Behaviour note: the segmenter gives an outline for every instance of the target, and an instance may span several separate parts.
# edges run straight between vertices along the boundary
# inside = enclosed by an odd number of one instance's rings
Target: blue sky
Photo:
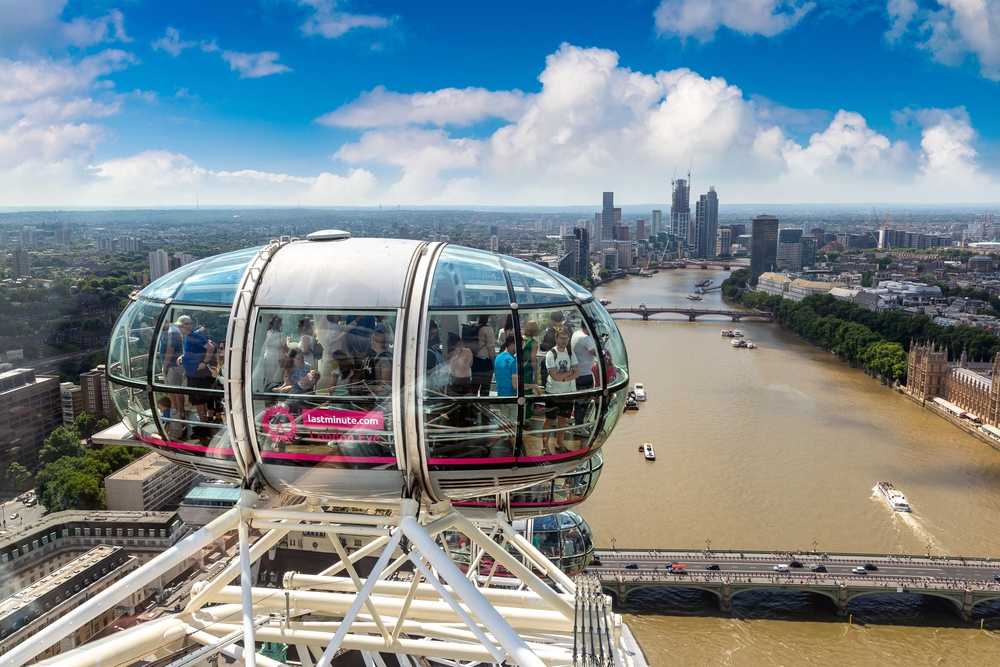
[[[708,0],[496,2],[346,2],[342,0],[118,1],[0,0],[0,206],[133,206],[206,204],[233,205],[575,205],[598,201],[601,190],[613,189],[624,204],[669,201],[669,181],[692,165],[695,191],[715,185],[726,203],[873,202],[1000,202],[1000,0]]]

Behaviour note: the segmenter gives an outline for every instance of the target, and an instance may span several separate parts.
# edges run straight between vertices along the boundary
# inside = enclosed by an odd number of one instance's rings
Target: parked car
[[[860,575],[865,575],[869,572],[863,567],[856,567],[852,569],[852,573]]]
[[[811,567],[811,571],[819,573],[827,573],[827,568],[822,564],[816,564]]]
[[[778,572],[789,572],[789,566],[784,564],[778,564],[780,565],[775,565],[773,569]]]

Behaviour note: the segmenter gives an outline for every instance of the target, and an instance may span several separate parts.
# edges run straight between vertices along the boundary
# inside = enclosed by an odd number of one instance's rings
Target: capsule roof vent
[[[330,229],[328,230],[321,230],[311,233],[306,236],[306,239],[310,241],[336,241],[350,239],[350,232],[340,230]]]

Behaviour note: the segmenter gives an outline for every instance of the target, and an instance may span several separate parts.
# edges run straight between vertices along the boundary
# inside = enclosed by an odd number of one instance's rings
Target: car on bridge
[[[803,564],[797,560],[793,560],[789,563],[789,567],[794,568],[802,568]]]
[[[872,563],[869,562],[864,564],[864,569],[868,571],[877,571],[878,567]]]
[[[1000,573],[996,573],[995,575],[994,573],[994,580],[999,581],[1000,581]]]
[[[717,571],[721,569],[719,565],[717,564],[708,564],[705,569],[708,570],[712,570]]]
[[[825,565],[821,564],[816,564],[811,567],[812,572],[822,573],[826,573],[827,569]]]
[[[866,568],[862,567],[856,567],[851,569],[852,573],[859,575],[867,575],[868,571]]]
[[[685,564],[681,563],[673,563],[667,568],[667,572],[671,574],[686,574],[687,572]]]
[[[624,565],[625,570],[626,569],[638,569],[638,564],[634,562],[629,562]]]
[[[778,564],[780,565],[775,565],[773,569],[778,572],[789,572],[789,566],[784,564]]]

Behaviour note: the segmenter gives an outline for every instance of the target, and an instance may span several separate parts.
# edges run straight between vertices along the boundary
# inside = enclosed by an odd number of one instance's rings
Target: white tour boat
[[[635,383],[634,387],[634,391],[636,400],[641,401],[646,401],[646,394],[642,383]]]
[[[894,511],[908,512],[912,511],[907,501],[906,497],[889,482],[883,481],[879,481],[876,486],[876,489]]]
[[[652,444],[648,442],[643,445],[643,451],[645,459],[649,461],[655,461],[655,453]]]
[[[738,348],[744,348],[748,347],[748,343],[742,339],[739,338],[732,341],[731,346]]]
[[[742,333],[740,329],[734,329],[733,332],[733,336],[739,338],[739,337],[743,337],[744,334]]]
[[[721,330],[721,337],[727,337],[731,338],[735,336],[734,335],[733,330],[729,329],[725,329]]]

